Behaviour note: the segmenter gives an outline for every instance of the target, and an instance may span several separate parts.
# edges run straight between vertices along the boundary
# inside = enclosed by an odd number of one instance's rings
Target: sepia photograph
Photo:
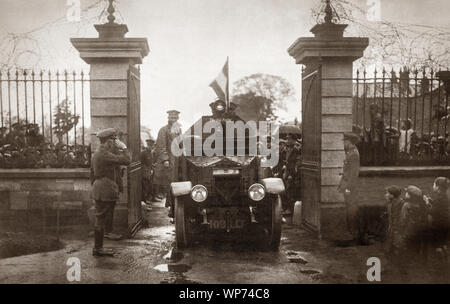
[[[450,284],[449,232],[450,228],[450,1],[444,0],[0,0],[0,284],[151,284],[171,289],[158,290],[177,302],[225,302],[237,299],[273,303],[281,293],[277,288],[309,285]],[[294,295],[294,288],[283,293]]]

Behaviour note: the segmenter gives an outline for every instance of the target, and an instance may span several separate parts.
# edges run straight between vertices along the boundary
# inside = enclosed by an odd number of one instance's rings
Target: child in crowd
[[[387,202],[388,226],[386,241],[386,248],[388,252],[397,256],[398,256],[400,252],[403,247],[403,241],[401,225],[401,213],[404,202],[402,198],[400,197],[401,193],[401,189],[396,186],[391,186],[386,189],[385,197]]]
[[[405,202],[401,211],[401,226],[403,239],[404,243],[405,253],[414,258],[420,257],[425,262],[427,259],[427,243],[426,236],[428,228],[427,225],[427,206],[421,189],[415,186],[411,185],[405,189]]]
[[[447,243],[448,239],[449,223],[450,217],[449,219],[450,206],[448,194],[447,192],[450,186],[450,182],[447,178],[443,177],[439,177],[435,179],[433,186],[433,193],[429,201],[431,205],[431,215],[432,219],[431,226],[431,233],[433,245],[440,257],[445,259],[448,254]]]

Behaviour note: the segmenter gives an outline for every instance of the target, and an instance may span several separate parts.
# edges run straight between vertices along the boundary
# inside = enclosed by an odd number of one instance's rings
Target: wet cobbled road
[[[283,228],[282,243],[278,252],[266,251],[254,242],[245,241],[235,242],[212,238],[185,250],[176,250],[174,226],[170,223],[162,203],[154,203],[152,210],[145,213],[149,223],[148,227],[140,230],[134,238],[116,242],[106,241],[105,247],[114,248],[117,253],[114,257],[93,257],[91,254],[93,239],[89,237],[63,237],[65,248],[57,251],[15,257],[0,260],[0,283],[158,283],[166,284],[189,283],[195,284],[212,283],[355,283],[368,283],[366,276],[368,267],[366,263],[368,258],[374,256],[379,257],[382,263],[382,282],[442,282],[449,278],[415,267],[406,273],[399,272],[390,264],[383,254],[381,242],[370,246],[337,247],[330,243],[318,240],[311,234],[295,226],[284,224]],[[70,258],[79,258],[81,270],[81,280],[77,282],[68,282],[67,272],[73,264],[67,263]],[[414,271],[419,272],[421,276],[415,276]]]

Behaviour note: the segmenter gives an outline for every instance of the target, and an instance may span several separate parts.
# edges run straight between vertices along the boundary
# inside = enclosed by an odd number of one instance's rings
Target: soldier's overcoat
[[[171,149],[172,142],[176,137],[180,135],[180,132],[175,133],[171,131],[171,125],[166,125],[159,130],[158,135],[156,142],[156,158],[154,180],[155,184],[162,185],[164,186],[173,181],[177,180],[178,158],[172,154]],[[164,161],[169,161],[169,167],[164,167]]]
[[[91,168],[92,196],[94,200],[109,202],[115,201],[119,198],[119,194],[122,190],[122,179],[120,165],[129,165],[131,162],[131,153],[126,150],[116,154],[110,151],[105,146],[101,145],[99,147],[92,157]]]
[[[339,186],[339,191],[343,193],[347,189],[351,191],[356,193],[359,189],[359,184],[360,158],[359,151],[355,148],[346,153],[346,155],[343,166],[343,172],[341,180]]]

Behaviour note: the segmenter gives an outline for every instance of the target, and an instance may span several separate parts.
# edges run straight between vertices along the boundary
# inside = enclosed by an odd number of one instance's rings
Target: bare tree
[[[334,12],[333,21],[337,23],[342,23],[349,24],[347,31],[348,35],[355,36],[368,37],[370,40],[370,44],[364,56],[357,64],[361,67],[371,66],[375,65],[379,69],[382,65],[386,65],[396,68],[403,68],[408,70],[423,69],[427,68],[436,70],[443,69],[447,69],[450,65],[450,27],[443,27],[384,21],[369,21],[367,18],[367,9],[360,6],[349,0],[333,0],[331,3]],[[312,10],[312,15],[315,22],[321,22],[325,3],[324,0]]]
[[[107,14],[106,10],[107,4],[105,0],[99,0],[81,10],[81,20],[78,22],[68,22],[65,15],[57,19],[39,26],[29,31],[22,33],[8,33],[0,38],[0,69],[6,70],[9,69],[28,69],[37,67],[42,60],[47,58],[52,61],[56,58],[66,58],[67,54],[62,55],[55,49],[53,41],[54,37],[50,34],[53,30],[57,30],[63,26],[70,26],[77,33],[85,30],[92,25],[93,22],[102,20]]]

